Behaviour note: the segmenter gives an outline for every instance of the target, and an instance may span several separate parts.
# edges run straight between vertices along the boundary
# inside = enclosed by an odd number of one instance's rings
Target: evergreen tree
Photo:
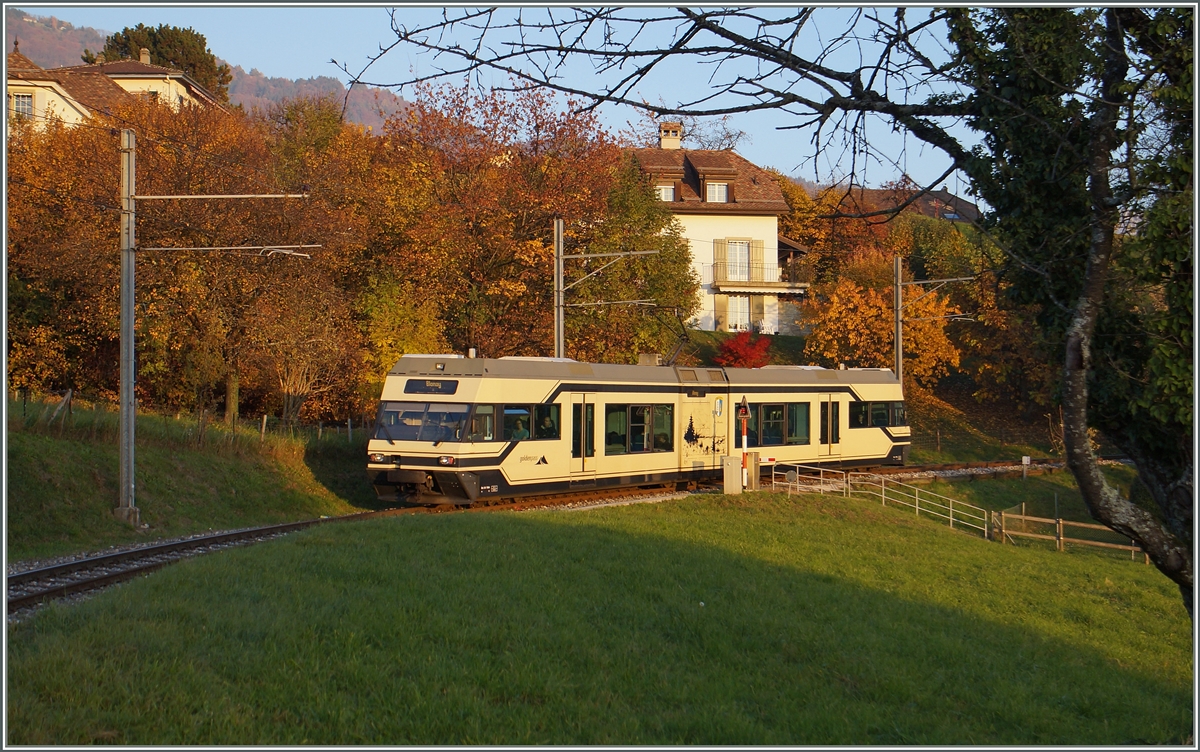
[[[219,63],[207,45],[205,36],[190,28],[182,29],[174,26],[160,25],[155,29],[139,23],[136,27],[125,29],[108,37],[101,52],[106,61],[125,59],[139,59],[141,48],[149,49],[152,64],[180,70],[189,76],[223,102],[228,102],[228,90],[232,77],[231,69],[227,64]],[[92,64],[97,61],[97,56],[85,48],[82,58],[85,63]]]

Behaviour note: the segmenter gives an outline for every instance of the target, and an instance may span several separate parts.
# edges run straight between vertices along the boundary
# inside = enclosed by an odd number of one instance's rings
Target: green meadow
[[[74,605],[54,605],[8,629],[8,744],[687,744],[858,745],[1191,743],[1193,695],[1192,629],[1176,589],[1153,568],[1112,557],[1066,555],[1030,547],[1001,546],[863,499],[762,494],[702,495],[676,501],[579,511],[413,516],[309,529],[268,543],[192,559]]]

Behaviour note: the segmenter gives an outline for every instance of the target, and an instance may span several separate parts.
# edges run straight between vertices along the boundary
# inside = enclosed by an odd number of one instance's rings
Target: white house
[[[780,321],[780,301],[800,295],[809,285],[790,281],[781,272],[781,259],[799,248],[778,234],[778,217],[789,210],[775,177],[730,150],[687,150],[681,148],[681,123],[661,123],[659,148],[632,149],[644,173],[650,176],[661,200],[667,203],[681,225],[690,246],[693,267],[701,281],[701,309],[692,324],[706,331],[737,331],[750,329],[770,334],[791,332],[791,315]]]

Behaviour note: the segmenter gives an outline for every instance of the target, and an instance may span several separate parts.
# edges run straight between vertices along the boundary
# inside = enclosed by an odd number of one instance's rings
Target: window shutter
[[[764,240],[751,240],[749,252],[750,276],[750,281],[763,281],[764,277]]]
[[[735,185],[732,181],[727,184],[727,194],[726,201],[733,204],[736,200],[735,195]]]
[[[750,320],[753,327],[761,333],[762,329],[761,325],[765,317],[765,296],[761,295],[752,295],[750,298]]]
[[[682,192],[682,181],[677,179],[674,183],[674,191],[675,201],[678,202],[683,201]]]
[[[714,296],[714,331],[728,331],[728,296],[719,294]]]
[[[714,283],[726,281],[728,279],[727,266],[728,256],[726,239],[713,239],[713,279]]]

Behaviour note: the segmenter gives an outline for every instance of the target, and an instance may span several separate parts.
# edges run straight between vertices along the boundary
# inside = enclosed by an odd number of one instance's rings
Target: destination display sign
[[[459,382],[458,380],[440,380],[418,379],[409,379],[406,383],[404,391],[408,394],[425,394],[452,395],[456,393]]]

